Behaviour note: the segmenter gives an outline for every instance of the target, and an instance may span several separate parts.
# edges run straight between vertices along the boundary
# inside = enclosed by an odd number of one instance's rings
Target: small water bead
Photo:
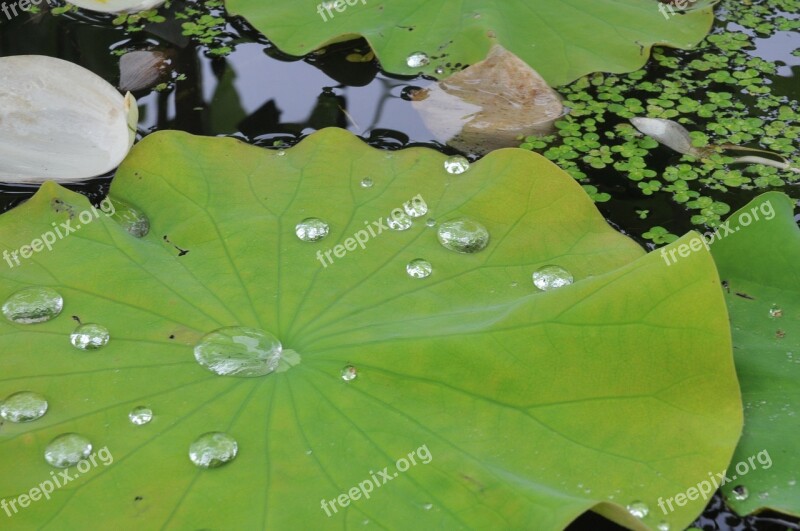
[[[774,318],[778,318],[782,317],[782,309],[777,306],[778,305],[774,305],[770,308],[769,313],[770,317]]]
[[[670,525],[667,521],[663,521],[658,524],[657,525],[656,529],[659,531],[670,531]]]
[[[131,423],[135,425],[143,425],[148,424],[152,420],[153,416],[153,412],[150,408],[143,406],[139,406],[130,411],[128,416]]]
[[[411,261],[407,264],[406,269],[407,273],[410,277],[418,279],[427,278],[432,272],[432,267],[431,263],[423,259],[419,258]]]
[[[423,509],[428,510],[432,509],[433,508],[433,504],[431,503],[427,503],[423,505]]]
[[[641,501],[634,501],[627,506],[628,512],[635,517],[640,518],[645,518],[649,513],[649,509],[648,505]]]
[[[75,433],[67,433],[59,436],[52,440],[46,447],[44,456],[46,461],[52,466],[60,468],[66,468],[72,466],[89,457],[92,450],[92,443],[85,437]]]
[[[419,51],[413,53],[408,56],[406,62],[408,67],[413,68],[420,68],[425,66],[429,64],[430,59],[426,53]]]
[[[16,423],[28,422],[36,420],[42,417],[46,412],[48,408],[48,403],[46,399],[37,393],[28,391],[21,391],[13,394],[4,400],[0,406],[0,417],[8,421]]]
[[[456,156],[452,156],[445,160],[444,165],[445,170],[449,173],[454,175],[461,174],[469,170],[470,166],[469,160],[462,156],[458,155]]]
[[[51,288],[43,287],[29,287],[16,292],[9,297],[1,308],[5,317],[10,321],[21,324],[33,324],[48,321],[58,316],[63,307],[63,299],[61,295]]]
[[[394,213],[387,218],[387,226],[391,229],[397,231],[403,231],[407,230],[412,227],[413,223],[412,219],[404,213],[400,213],[399,215],[394,215]]]
[[[77,327],[70,336],[70,341],[73,346],[81,350],[96,350],[101,348],[109,342],[110,336],[108,329],[99,324],[87,323]]]
[[[444,68],[440,67],[438,67],[435,69],[435,73],[438,75],[440,75],[444,74],[445,71]]]
[[[427,204],[423,201],[419,201],[411,200],[413,201],[405,202],[403,206],[406,214],[413,218],[418,218],[424,215],[428,212],[428,208]]]
[[[561,267],[556,265],[549,265],[541,268],[533,273],[532,277],[534,285],[539,289],[545,291],[551,289],[559,288],[573,283],[573,277],[568,271]]]
[[[490,237],[488,230],[481,224],[468,218],[459,218],[441,224],[436,232],[440,243],[446,248],[456,252],[469,254],[478,252],[484,249],[488,244]]]
[[[259,329],[244,327],[226,327],[210,333],[203,337],[195,347],[194,354],[198,363],[215,373],[222,376],[252,377],[266,375],[275,371],[279,366],[283,350],[281,342],[273,335]]]
[[[427,227],[432,227],[436,226],[437,223],[435,219],[433,218],[428,218],[425,223]]]
[[[296,225],[295,232],[298,238],[303,241],[310,242],[316,242],[326,237],[329,232],[329,224],[318,218],[306,218]]]
[[[362,179],[359,185],[363,188],[371,188],[374,184],[374,182],[372,178],[367,177],[363,179]]]
[[[283,149],[279,149],[277,152],[277,156],[281,156],[281,157],[286,155],[286,151]]]
[[[219,432],[210,432],[204,434],[199,437],[190,445],[189,452],[190,460],[197,466],[201,468],[217,468],[233,460],[236,456],[238,452],[238,445],[235,439],[225,433]]]
[[[745,486],[739,485],[732,489],[733,498],[738,501],[742,501],[746,500],[749,496],[749,491]]]
[[[141,238],[147,235],[150,230],[150,223],[148,218],[143,212],[132,206],[122,201],[108,197],[114,209],[113,213],[110,217],[131,235],[137,238]]]
[[[353,365],[348,365],[343,368],[341,372],[341,377],[344,381],[348,382],[353,380],[357,377],[358,373],[357,369]]]

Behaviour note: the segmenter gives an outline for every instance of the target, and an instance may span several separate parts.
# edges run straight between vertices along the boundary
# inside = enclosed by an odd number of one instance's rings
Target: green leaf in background
[[[724,302],[710,253],[700,251],[670,266],[611,229],[575,180],[539,155],[515,149],[496,151],[459,175],[445,172],[445,156],[423,148],[391,153],[370,148],[347,132],[328,128],[286,151],[268,151],[231,140],[168,132],[152,134],[134,149],[115,177],[110,195],[149,216],[150,233],[138,240],[102,213],[89,220],[85,198],[49,182],[28,202],[0,216],[0,246],[11,251],[70,221],[81,228],[13,267],[2,265],[0,301],[29,286],[53,288],[63,296],[63,310],[54,320],[21,325],[0,317],[0,397],[27,390],[42,394],[50,403],[45,416],[29,423],[4,422],[0,436],[0,496],[10,501],[52,477],[44,449],[57,435],[74,431],[113,456],[113,463],[82,470],[76,480],[11,516],[19,528],[82,529],[89,516],[94,526],[145,529],[339,529],[370,524],[389,529],[489,528],[557,530],[590,509],[631,528],[686,527],[706,505],[700,498],[663,515],[656,504],[728,465],[741,431],[741,405]],[[195,361],[194,348],[205,335],[223,327],[252,327],[275,335],[285,348],[274,373],[253,377],[218,376]],[[190,444],[207,432],[224,432],[238,442],[238,457],[217,469],[198,469],[189,459]],[[490,232],[488,246],[476,253],[456,253],[438,243],[439,229],[460,216],[479,222]],[[105,325],[112,338],[98,350],[77,350],[69,342],[78,322]],[[562,267],[576,279],[573,284],[540,292],[531,275],[548,264]],[[312,216],[329,223],[328,236],[315,242],[299,241],[295,225]],[[375,476],[379,483],[368,498],[346,499],[347,492]],[[433,266],[426,279],[409,276],[406,265],[421,257]],[[132,424],[128,415],[141,405],[154,411],[150,423]],[[379,227],[396,207],[410,211],[391,223],[400,230]],[[347,246],[324,265],[318,258],[338,245]],[[649,512],[640,522],[625,509],[630,505]],[[323,500],[336,500],[337,511],[322,508]],[[364,247],[347,242],[360,234]]]
[[[386,72],[407,75],[422,73],[441,78],[485,58],[492,44],[498,43],[528,63],[553,86],[565,84],[593,71],[621,73],[635,70],[646,64],[651,46],[657,43],[683,48],[693,47],[707,34],[713,21],[711,2],[702,1],[686,13],[672,15],[664,5],[654,0],[509,0],[491,2],[476,0],[405,0],[401,2],[386,2],[379,0],[342,0],[334,1],[304,0],[293,2],[274,0],[226,0],[226,7],[231,14],[241,15],[285,52],[294,55],[305,55],[326,44],[362,36],[371,44]]]
[[[797,442],[800,435],[800,279],[800,232],[794,218],[792,201],[783,193],[771,192],[760,196],[731,216],[726,229],[720,229],[721,238],[711,247],[721,278],[727,282],[729,291],[726,296],[732,323],[736,365],[741,383],[745,415],[745,426],[742,438],[729,470],[732,481],[723,488],[729,503],[740,515],[767,508],[798,516],[800,512],[800,456],[797,452]]]

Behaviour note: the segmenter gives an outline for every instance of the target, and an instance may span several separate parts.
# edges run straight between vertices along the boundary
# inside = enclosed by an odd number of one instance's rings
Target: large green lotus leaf
[[[389,2],[377,0],[342,0],[326,2],[307,0],[288,2],[277,0],[225,0],[229,13],[243,16],[285,52],[295,55],[305,55],[326,44],[362,35],[372,45],[385,71],[406,75],[422,73],[440,78],[486,57],[491,45],[497,43],[514,53],[535,69],[553,86],[564,84],[590,72],[598,71],[622,73],[639,69],[647,60],[651,46],[658,43],[683,48],[693,47],[707,34],[713,22],[712,2],[703,1],[687,12],[673,15],[655,0],[506,0],[489,2],[485,0],[408,0]],[[422,66],[409,66],[408,57],[418,51],[429,55],[429,64]],[[326,6],[330,7],[333,16],[329,16]]]
[[[719,231],[722,236],[711,248],[722,279],[727,281],[729,290],[726,295],[732,323],[736,365],[741,384],[745,415],[745,429],[728,474],[731,481],[723,489],[731,505],[742,514],[768,508],[800,516],[800,454],[798,450],[800,435],[800,276],[797,271],[800,260],[800,234],[793,213],[793,202],[782,193],[772,192],[760,196],[730,217],[725,229]]]
[[[444,155],[421,148],[392,153],[372,149],[347,132],[331,129],[317,133],[285,152],[262,150],[230,139],[200,138],[177,132],[154,133],[137,146],[118,172],[110,194],[149,215],[153,229],[139,240],[103,215],[15,268],[2,267],[2,298],[26,286],[52,286],[65,297],[62,315],[34,326],[0,322],[1,394],[30,390],[46,395],[52,406],[42,419],[26,424],[4,424],[0,438],[0,494],[9,499],[51,477],[43,455],[46,444],[59,433],[78,432],[113,454],[113,464],[96,468],[12,517],[21,528],[84,529],[87,522],[101,528],[160,529],[339,529],[368,523],[388,529],[455,528],[559,529],[590,508],[633,528],[653,528],[663,517],[679,529],[703,509],[701,498],[664,517],[656,511],[656,501],[727,466],[741,431],[741,404],[723,298],[710,253],[700,252],[671,267],[611,229],[572,178],[538,155],[516,149],[496,151],[459,176],[444,172]],[[226,325],[253,327],[274,333],[292,353],[274,374],[249,378],[218,376],[194,361],[193,348],[204,335]],[[48,183],[27,203],[0,217],[0,245],[15,249],[90,206],[84,198]],[[324,267],[316,257],[419,195],[430,210],[406,231],[380,230],[364,244]],[[462,255],[441,247],[427,217],[442,223],[462,215],[482,222],[492,234],[487,249]],[[213,470],[197,469],[187,456],[190,442],[207,431],[225,431],[240,443],[235,461]],[[112,337],[106,348],[91,352],[76,350],[67,340],[77,321],[107,325]],[[327,517],[321,505],[384,470],[393,479]],[[530,274],[547,263],[560,265],[575,275],[574,285],[538,292]],[[328,221],[331,233],[318,243],[298,240],[294,226],[309,215]],[[128,422],[128,412],[139,404],[154,408],[155,420],[139,427]],[[405,264],[422,256],[434,265],[429,278],[410,278]],[[623,507],[638,499],[652,507],[644,522],[636,521]],[[396,462],[416,450],[418,464],[399,474]],[[340,373],[347,364],[357,368],[357,379],[344,382]],[[373,179],[373,187],[359,186],[365,176]]]

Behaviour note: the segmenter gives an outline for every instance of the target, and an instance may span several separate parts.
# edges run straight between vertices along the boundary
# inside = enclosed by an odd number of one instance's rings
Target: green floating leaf
[[[635,70],[646,64],[651,46],[657,43],[684,48],[693,47],[707,34],[713,21],[712,8],[704,1],[701,8],[673,17],[663,5],[651,0],[507,0],[501,2],[433,0],[406,0],[402,2],[379,2],[371,0],[346,0],[315,2],[299,6],[295,3],[272,0],[227,0],[226,7],[230,13],[243,16],[285,52],[295,55],[305,55],[326,44],[362,36],[371,44],[386,71],[405,75],[423,73],[441,78],[485,58],[492,44],[498,43],[525,61],[553,86],[565,84],[588,73],[596,71],[621,73]]]
[[[741,405],[723,299],[711,255],[700,251],[670,266],[611,229],[575,180],[539,155],[515,149],[496,151],[458,175],[445,172],[445,156],[427,149],[379,152],[342,130],[328,129],[285,151],[267,151],[232,140],[166,132],[148,136],[121,166],[110,191],[115,200],[94,211],[83,197],[47,182],[30,201],[0,216],[0,245],[16,250],[66,224],[75,231],[35,253],[31,249],[2,267],[1,301],[22,289],[35,288],[16,304],[36,302],[38,324],[19,324],[0,317],[1,397],[28,390],[46,398],[50,406],[42,418],[25,423],[5,422],[0,433],[0,495],[10,501],[53,476],[43,454],[50,441],[64,433],[79,433],[114,462],[66,470],[78,479],[12,515],[15,526],[44,529],[124,525],[145,529],[338,529],[371,523],[387,528],[515,528],[560,529],[590,508],[630,528],[654,528],[664,520],[677,530],[690,523],[706,504],[698,498],[664,515],[657,502],[728,464],[741,429]],[[488,230],[489,240],[452,242],[469,253],[455,253],[439,244],[440,229],[465,216]],[[214,346],[234,339],[249,350],[219,355]],[[139,228],[146,214],[150,232],[137,239],[113,220]],[[639,522],[625,506],[647,505],[650,513]],[[85,439],[66,438],[76,456],[84,455]],[[37,398],[25,395],[32,417],[42,412]],[[539,285],[575,283],[542,292],[533,285],[534,271]],[[198,350],[202,337],[224,329]],[[219,376],[214,372],[237,372],[251,377]]]
[[[722,238],[713,244],[712,251],[722,278],[728,282],[729,291],[726,295],[732,322],[736,364],[741,383],[745,415],[745,430],[729,470],[731,481],[722,488],[729,502],[741,515],[767,508],[800,517],[800,456],[796,450],[800,433],[800,281],[797,270],[800,259],[800,232],[794,219],[793,202],[781,192],[770,192],[760,196],[731,216],[725,226],[718,231]]]

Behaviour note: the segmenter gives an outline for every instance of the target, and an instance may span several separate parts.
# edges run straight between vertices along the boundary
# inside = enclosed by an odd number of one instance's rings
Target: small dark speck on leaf
[[[736,292],[735,294],[740,297],[750,300],[755,300],[755,298],[745,293],[741,292]]]

